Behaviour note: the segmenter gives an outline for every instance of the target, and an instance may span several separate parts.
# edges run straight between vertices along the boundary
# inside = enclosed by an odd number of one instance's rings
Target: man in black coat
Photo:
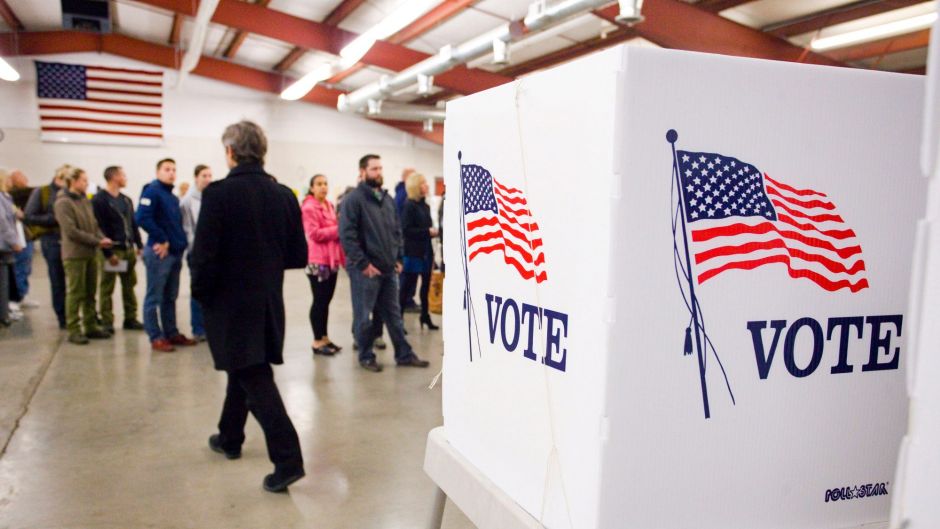
[[[285,329],[285,313],[282,290],[285,269],[305,267],[307,250],[299,205],[291,190],[279,184],[263,170],[266,141],[263,131],[254,123],[243,121],[227,127],[222,137],[230,172],[225,179],[213,183],[204,190],[192,254],[192,295],[202,304],[208,341],[216,369],[228,372],[228,384],[218,432],[209,438],[209,447],[231,459],[240,457],[248,411],[255,416],[264,431],[270,459],[276,470],[264,478],[263,487],[270,492],[284,492],[290,484],[304,476],[303,461],[297,434],[281,400],[270,364],[282,364]]]

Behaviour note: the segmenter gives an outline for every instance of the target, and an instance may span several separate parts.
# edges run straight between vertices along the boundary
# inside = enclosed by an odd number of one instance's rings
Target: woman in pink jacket
[[[327,328],[329,305],[334,294],[339,269],[345,265],[345,255],[340,243],[338,231],[338,222],[334,205],[327,200],[328,185],[327,178],[320,173],[312,177],[307,194],[302,205],[302,217],[308,245],[308,265],[306,270],[313,294],[313,301],[310,311],[310,319],[314,334],[312,349],[314,354],[332,356],[342,348],[332,343],[327,334]]]

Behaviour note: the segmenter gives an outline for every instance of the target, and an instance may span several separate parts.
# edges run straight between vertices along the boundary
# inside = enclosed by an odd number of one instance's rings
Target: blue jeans
[[[50,282],[52,302],[53,308],[58,320],[60,328],[65,329],[65,308],[66,286],[64,266],[61,257],[61,240],[56,236],[43,236],[40,240],[42,253],[47,265]]]
[[[147,279],[146,292],[143,305],[143,321],[145,329],[151,341],[163,338],[169,338],[179,334],[176,322],[176,311],[175,304],[178,296],[180,275],[182,264],[182,256],[169,254],[161,260],[149,246],[144,249],[143,254]]]
[[[356,341],[359,346],[359,362],[374,360],[373,343],[376,337],[373,328],[371,317],[373,310],[381,317],[389,331],[393,345],[397,362],[405,361],[414,356],[413,350],[405,338],[398,298],[398,281],[397,274],[387,273],[371,278],[367,277],[359,270],[351,266],[347,268],[350,280],[353,311],[353,328]]]
[[[206,332],[204,327],[204,323],[201,306],[197,300],[191,297],[190,299],[191,319],[192,333],[196,336],[205,336]],[[187,252],[187,263],[192,273],[191,254]]]
[[[25,298],[29,289],[29,279],[32,269],[32,259],[34,251],[34,245],[33,241],[27,241],[23,251],[15,255],[15,273],[16,283],[20,296]]]

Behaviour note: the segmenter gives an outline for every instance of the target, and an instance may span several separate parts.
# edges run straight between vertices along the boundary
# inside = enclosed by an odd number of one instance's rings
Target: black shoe
[[[263,487],[265,491],[276,493],[286,492],[289,485],[297,481],[305,476],[305,470],[301,469],[283,473],[277,471],[266,476],[263,481]]]
[[[365,369],[377,373],[383,371],[383,366],[374,359],[367,360],[360,361],[360,366]]]
[[[143,330],[144,326],[141,322],[134,320],[126,320],[123,324],[123,329],[128,330]]]
[[[423,329],[426,325],[429,330],[438,330],[440,327],[434,324],[431,320],[429,314],[423,314],[420,319],[420,324]]]
[[[81,334],[70,334],[67,339],[71,343],[79,345],[85,345],[89,343],[89,339],[85,335]]]
[[[331,356],[335,355],[335,351],[327,345],[319,347],[311,347],[312,351],[314,355]]]
[[[113,325],[104,325],[106,326],[102,326],[102,330],[106,332],[111,335],[115,335],[115,329]]]
[[[241,450],[227,451],[221,446],[220,435],[218,434],[214,434],[209,437],[208,444],[211,450],[224,455],[229,460],[239,459],[241,456]]]
[[[329,348],[335,353],[333,354],[339,353],[342,349],[342,347],[335,344],[331,342],[328,342],[325,347]]]
[[[86,332],[85,336],[90,339],[106,339],[111,337],[112,335],[106,331],[102,329],[93,329],[87,332]]]
[[[397,366],[402,367],[414,367],[425,368],[429,366],[429,362],[421,359],[414,354],[405,360],[397,362]]]

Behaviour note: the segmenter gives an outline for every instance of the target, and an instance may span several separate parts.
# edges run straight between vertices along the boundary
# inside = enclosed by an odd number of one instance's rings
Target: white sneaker
[[[23,309],[30,309],[39,308],[41,305],[37,302],[31,299],[27,298],[20,302],[20,307]]]
[[[15,310],[10,310],[9,315],[9,319],[12,321],[19,321],[23,319],[23,314],[22,312],[18,310],[14,311]]]
[[[16,312],[20,311],[20,307],[19,303],[10,301],[8,305],[11,312]]]

